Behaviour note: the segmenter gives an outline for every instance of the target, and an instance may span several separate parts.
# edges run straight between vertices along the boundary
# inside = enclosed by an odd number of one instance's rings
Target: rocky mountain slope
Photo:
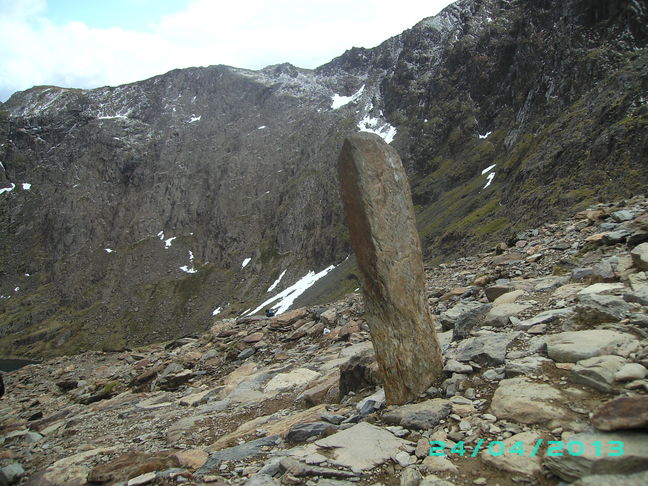
[[[273,318],[257,317],[218,320],[200,337],[179,339],[126,352],[88,352],[31,365],[5,375],[7,393],[0,401],[0,474],[0,482],[34,486],[111,485],[265,485],[292,484],[315,486],[388,485],[416,486],[531,485],[644,485],[648,475],[648,196],[592,207],[573,218],[525,231],[511,245],[427,268],[428,301],[436,317],[444,358],[444,383],[427,391],[416,404],[386,407],[360,295],[356,294],[330,305],[297,309]]]
[[[634,195],[648,184],[648,97],[647,11],[641,2],[462,0],[373,49],[353,49],[314,71],[285,64],[252,71],[223,66],[178,70],[130,85],[87,90],[38,87],[16,94],[1,107],[4,113],[0,123],[0,219],[4,230],[0,245],[0,353],[30,356],[58,355],[88,349],[112,350],[203,332],[213,314],[234,317],[252,311],[308,274],[336,267],[301,303],[330,301],[357,287],[338,198],[334,167],[344,135],[357,130],[374,130],[393,143],[408,168],[426,259],[434,264],[514,236],[520,231],[605,198]]]

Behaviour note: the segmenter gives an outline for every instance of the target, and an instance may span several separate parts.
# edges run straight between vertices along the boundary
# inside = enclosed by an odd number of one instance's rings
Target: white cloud
[[[353,46],[372,47],[410,27],[423,18],[437,13],[449,0],[424,1],[418,0],[401,0],[395,9],[392,1],[378,0],[337,0],[305,2],[301,0],[240,0],[232,2],[218,2],[211,0],[195,0],[183,11],[164,17],[154,25],[142,27],[141,31],[125,30],[118,27],[107,29],[91,28],[79,21],[57,26],[46,17],[46,2],[42,0],[0,0],[0,99],[5,100],[13,91],[41,84],[49,84],[84,88],[125,83],[143,79],[175,68],[223,64],[256,69],[275,63],[290,62],[301,67],[313,68],[326,62]]]

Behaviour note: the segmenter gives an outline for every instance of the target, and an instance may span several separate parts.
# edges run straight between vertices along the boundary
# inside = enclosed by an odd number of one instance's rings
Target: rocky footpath
[[[300,484],[325,486],[362,485],[450,486],[487,485],[647,485],[648,481],[648,198],[638,197],[617,203],[594,206],[571,219],[524,232],[488,252],[427,269],[429,303],[436,317],[444,359],[444,383],[427,390],[415,404],[386,407],[360,295],[356,294],[329,306],[292,310],[274,318],[254,317],[216,321],[205,334],[118,353],[92,352],[49,360],[5,375],[7,392],[0,402],[0,483],[37,486],[181,484],[246,485]]]

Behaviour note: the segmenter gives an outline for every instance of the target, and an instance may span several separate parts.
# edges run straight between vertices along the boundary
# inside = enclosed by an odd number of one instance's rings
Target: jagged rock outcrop
[[[343,262],[350,251],[337,196],[334,163],[345,135],[358,130],[373,130],[392,142],[403,160],[409,177],[426,261],[439,262],[502,241],[512,242],[526,228],[594,203],[598,198],[627,197],[645,190],[648,180],[645,161],[648,157],[646,82],[648,71],[645,28],[648,12],[641,2],[558,0],[531,2],[495,0],[462,0],[373,49],[353,49],[313,71],[284,64],[253,71],[221,66],[177,70],[136,84],[87,90],[38,87],[16,94],[2,105],[0,123],[0,211],[0,351],[31,355],[59,354],[90,348],[117,349],[203,330],[215,312],[219,317],[240,315],[307,274]],[[302,301],[325,300],[358,287],[352,260],[343,263]]]
[[[425,279],[420,245],[408,182],[398,154],[375,134],[352,135],[345,140],[338,162],[338,174],[346,221],[361,275],[367,321],[371,330],[373,344],[382,375],[387,402],[391,404],[403,404],[416,398],[428,388],[440,382],[442,366],[440,349],[425,292]]]

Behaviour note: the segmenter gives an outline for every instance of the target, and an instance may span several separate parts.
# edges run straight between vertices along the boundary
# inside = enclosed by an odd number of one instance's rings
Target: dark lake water
[[[37,363],[36,361],[21,359],[12,359],[0,358],[0,371],[5,372],[13,371],[18,369],[29,364]]]

